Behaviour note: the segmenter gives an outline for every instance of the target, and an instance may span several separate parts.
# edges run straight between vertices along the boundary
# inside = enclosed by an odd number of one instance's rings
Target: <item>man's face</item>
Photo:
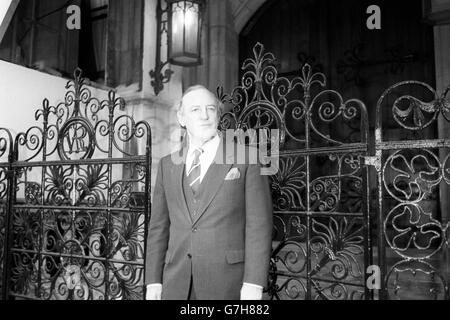
[[[215,97],[208,91],[204,89],[199,89],[188,93],[188,94],[183,97],[181,109],[177,113],[178,120],[181,125],[186,127],[186,129],[192,139],[202,143],[205,142],[216,135],[218,124],[218,108]]]

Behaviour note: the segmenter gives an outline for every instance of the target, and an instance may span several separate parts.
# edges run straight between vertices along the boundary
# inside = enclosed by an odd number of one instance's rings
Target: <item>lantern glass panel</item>
[[[172,33],[171,38],[172,40],[170,44],[172,47],[171,49],[172,53],[179,52],[183,50],[183,44],[184,22],[184,2],[179,3],[174,3],[172,6]]]
[[[198,54],[197,50],[198,36],[198,22],[199,18],[198,5],[196,4],[192,4],[187,8],[185,16],[185,26],[186,32],[185,36],[186,38],[185,44],[186,42],[186,49],[185,47],[186,52],[192,53],[194,54]]]
[[[185,65],[183,66],[196,65],[200,64],[200,44],[199,40],[200,24],[200,7],[198,3],[189,1],[179,1],[171,3],[171,25],[169,30],[171,30],[169,49],[169,59],[172,64]]]

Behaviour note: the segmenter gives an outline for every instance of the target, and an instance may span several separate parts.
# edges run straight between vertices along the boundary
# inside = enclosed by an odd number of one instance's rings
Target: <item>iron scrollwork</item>
[[[271,157],[277,157],[279,162],[278,171],[270,177],[274,211],[274,246],[270,266],[270,284],[266,292],[271,299],[360,299],[366,297],[364,286],[364,274],[369,245],[364,241],[368,227],[364,203],[366,180],[364,168],[360,164],[360,158],[367,150],[367,114],[364,104],[356,99],[345,100],[337,91],[324,89],[327,80],[323,73],[315,72],[308,63],[303,64],[298,77],[289,78],[279,76],[275,57],[259,43],[253,47],[254,57],[244,61],[242,66],[243,74],[240,85],[227,94],[218,87],[218,95],[228,111],[222,115],[220,125],[221,130],[233,129],[247,132],[251,129],[264,132],[279,131],[279,148],[271,148]],[[332,126],[346,129],[333,131]],[[261,138],[248,143],[261,143]],[[342,136],[339,132],[349,133]]]
[[[111,90],[104,101],[92,96],[80,69],[74,71],[74,80],[67,83],[64,101],[54,106],[46,98],[35,116],[37,121],[42,121],[41,125],[36,125],[17,135],[15,141],[15,158],[12,164],[15,174],[14,198],[11,209],[12,220],[10,230],[12,241],[9,253],[11,263],[9,267],[8,296],[30,299],[84,300],[91,299],[143,299],[144,250],[146,227],[148,222],[150,207],[151,130],[147,122],[135,120],[123,111],[125,102]],[[145,153],[140,153],[131,146],[139,144],[145,145]]]
[[[450,142],[447,136],[436,139],[413,139],[409,138],[405,141],[390,141],[387,134],[381,135],[383,125],[387,126],[386,133],[393,125],[403,131],[422,134],[441,118],[443,124],[450,121],[450,103],[448,98],[449,86],[440,96],[430,85],[417,81],[403,81],[392,86],[386,90],[378,101],[377,108],[377,145],[383,152],[381,169],[378,173],[381,184],[379,193],[385,195],[379,202],[379,220],[382,224],[382,232],[383,238],[379,239],[379,255],[387,257],[392,255],[396,258],[393,262],[384,266],[382,298],[401,299],[449,299],[448,276],[445,271],[447,261],[441,261],[440,255],[449,249],[449,234],[450,224],[438,216],[439,188],[448,188],[450,184],[450,156],[448,149]],[[389,110],[389,101],[391,102],[390,113],[383,118],[382,111]],[[407,290],[411,282],[415,283],[416,290]],[[439,201],[446,202],[445,198]]]
[[[6,272],[8,263],[8,257],[7,253],[9,249],[8,229],[10,217],[9,214],[11,191],[12,187],[11,183],[12,179],[12,173],[11,162],[13,155],[13,140],[11,132],[8,129],[0,128],[0,299],[4,299],[6,296],[7,278],[7,274]]]

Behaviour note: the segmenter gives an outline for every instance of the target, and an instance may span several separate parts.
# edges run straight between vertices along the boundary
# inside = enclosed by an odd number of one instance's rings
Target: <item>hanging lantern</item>
[[[168,59],[171,64],[182,66],[195,66],[201,64],[201,39],[202,15],[205,4],[205,0],[167,0],[168,10]]]

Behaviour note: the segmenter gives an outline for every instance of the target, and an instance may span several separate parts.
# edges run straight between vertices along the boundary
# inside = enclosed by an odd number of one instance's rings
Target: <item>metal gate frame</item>
[[[381,96],[377,103],[377,119],[375,131],[375,155],[371,160],[377,172],[378,188],[378,253],[381,270],[381,299],[450,299],[450,276],[449,272],[450,236],[450,222],[439,221],[430,206],[430,198],[443,183],[450,185],[450,136],[436,139],[418,139],[418,135],[423,138],[425,134],[436,136],[436,133],[427,132],[433,124],[439,125],[437,121],[450,122],[450,101],[448,96],[450,85],[440,94],[426,83],[415,81],[402,81],[388,88]],[[397,129],[401,136],[391,139],[382,128],[390,123],[392,128]],[[411,290],[403,285],[412,279],[416,281],[416,290]],[[441,259],[435,260],[441,253]]]
[[[222,88],[218,87],[218,96],[230,111],[223,114],[221,120],[221,130],[235,129],[237,133],[248,129],[261,130],[279,130],[279,153],[272,143],[271,163],[279,161],[279,171],[270,177],[274,207],[275,239],[271,262],[268,296],[273,299],[345,299],[372,298],[366,286],[366,267],[371,264],[370,223],[368,206],[367,167],[363,163],[368,151],[368,120],[365,106],[360,100],[352,99],[345,101],[337,91],[324,89],[327,80],[324,74],[317,72],[307,63],[301,69],[301,76],[290,79],[279,77],[273,53],[265,53],[263,44],[257,43],[253,49],[254,57],[245,60],[242,66],[243,74],[240,86],[235,87],[230,94],[224,94]],[[341,137],[320,131],[319,123],[332,126],[339,122],[353,122],[354,127],[351,143],[345,143]],[[322,175],[314,174],[315,162],[320,161],[328,165],[334,165],[332,174]],[[343,204],[343,198],[354,202],[353,207]],[[288,147],[288,143],[297,144],[296,148]],[[245,143],[258,144],[258,140],[251,141]]]
[[[42,126],[36,125],[17,135],[12,146],[12,137],[9,131],[9,160],[0,164],[1,172],[8,172],[8,187],[4,228],[4,253],[2,285],[2,298],[79,300],[92,299],[144,299],[143,290],[145,255],[145,242],[150,214],[151,128],[145,120],[137,122],[122,111],[125,102],[111,90],[106,101],[97,99],[86,86],[80,69],[75,69],[73,81],[68,81],[64,101],[53,107],[45,98],[41,109],[36,111],[35,118],[42,121]],[[139,151],[139,145],[144,146],[144,150]],[[0,144],[7,139],[0,139]]]
[[[11,192],[8,192],[13,189],[13,172],[12,168],[13,156],[13,138],[11,133],[8,129],[0,128],[0,273],[1,277],[0,286],[0,299],[5,299],[5,289],[7,285],[7,274],[6,274],[8,263],[8,249],[9,239],[7,229],[8,224],[9,226],[9,214],[11,206]]]
[[[402,81],[388,88],[381,96],[376,105],[375,156],[368,155],[368,121],[365,105],[357,99],[344,100],[337,91],[324,90],[326,79],[324,74],[313,71],[309,64],[302,65],[300,76],[290,79],[279,77],[274,54],[264,52],[264,46],[258,42],[253,49],[254,57],[243,62],[241,85],[234,88],[230,94],[224,94],[222,88],[218,88],[218,96],[231,110],[222,116],[222,130],[275,129],[280,131],[279,151],[272,152],[272,161],[280,161],[279,171],[270,178],[274,203],[275,241],[272,256],[268,296],[273,299],[352,299],[356,298],[381,299],[401,298],[402,281],[416,281],[426,289],[407,290],[403,298],[416,299],[421,298],[450,299],[450,276],[448,272],[450,261],[450,222],[440,222],[427,208],[426,197],[431,195],[442,182],[450,186],[450,137],[435,139],[418,139],[417,134],[423,137],[427,130],[440,119],[450,122],[449,86],[440,96],[430,85],[417,81]],[[359,181],[358,196],[361,202],[360,212],[338,212],[338,204],[346,200],[343,196],[345,189],[341,184],[346,177],[341,171],[342,165],[335,175],[314,177],[314,158],[327,155],[331,161],[345,159],[357,169],[349,175]],[[354,119],[359,111],[361,120],[358,129],[361,138],[355,143],[346,143],[329,134],[324,134],[319,131],[336,120],[347,121]],[[368,184],[368,170],[375,169],[377,176],[377,205],[371,211]],[[383,131],[383,122],[392,123],[407,134],[405,140],[390,140]],[[362,219],[362,226],[357,234],[348,227],[348,219]],[[371,228],[377,227],[377,256],[373,255]],[[358,261],[362,261],[359,274],[350,280]],[[313,133],[329,144],[324,146],[313,139]],[[258,144],[260,140],[248,139],[243,143]],[[329,220],[328,224],[315,220],[321,216]],[[293,140],[298,145],[294,148],[285,145]],[[443,255],[442,260],[432,261],[439,254]],[[292,122],[301,132],[293,132]],[[325,101],[319,104],[318,97],[324,97]],[[386,110],[392,110],[388,116],[382,114]],[[363,255],[363,259],[356,259],[357,254]],[[355,166],[355,158],[359,158],[359,164]],[[391,264],[393,254],[397,261]],[[359,285],[360,290],[350,290]],[[321,125],[314,125],[315,118]],[[422,166],[417,164],[418,159],[422,161]]]
[[[449,86],[440,96],[431,86],[417,81],[400,82],[387,89],[377,102],[374,157],[368,154],[368,119],[365,105],[358,99],[345,100],[337,91],[324,89],[327,78],[308,64],[301,67],[301,76],[290,79],[278,76],[275,57],[258,42],[253,49],[254,57],[244,61],[242,83],[226,95],[219,87],[218,96],[232,110],[222,115],[220,129],[278,129],[279,147],[269,146],[271,162],[278,162],[278,172],[270,177],[274,204],[274,242],[267,295],[273,299],[374,299],[374,291],[365,286],[368,279],[367,267],[373,264],[372,227],[377,226],[377,262],[381,272],[379,299],[401,298],[401,276],[407,274],[428,277],[426,297],[449,299],[448,255],[450,246],[450,222],[444,225],[423,208],[426,197],[442,183],[450,184],[450,138],[421,140],[416,138],[391,141],[382,130],[384,121],[392,122],[405,132],[422,133],[440,118],[450,122]],[[0,128],[0,244],[1,298],[52,299],[143,299],[143,267],[145,263],[145,242],[150,211],[151,129],[145,121],[138,122],[126,115],[116,115],[125,102],[112,92],[104,102],[92,97],[77,69],[74,74],[75,80],[68,83],[64,102],[53,108],[45,98],[42,110],[36,112],[36,120],[43,119],[42,127],[34,126],[13,138],[8,130]],[[372,211],[369,207],[368,171],[371,167],[376,170],[378,205]],[[135,145],[144,139],[145,151],[142,155],[123,148],[120,144]],[[337,123],[340,129],[349,122],[351,143],[331,128]],[[430,98],[414,97],[411,86],[420,87]],[[442,265],[437,265],[432,259],[441,253],[448,256]],[[113,180],[114,167],[121,167],[121,179]],[[319,163],[336,171],[323,175]],[[405,245],[397,240],[410,231],[410,236]],[[28,179],[34,169],[39,169],[38,179]],[[395,255],[397,261],[391,265],[389,251]],[[393,112],[387,117],[381,112],[390,108]],[[421,244],[420,239],[430,235],[427,242]],[[400,216],[409,216],[399,225]],[[113,253],[122,252],[119,260]],[[106,147],[102,147],[101,139],[106,140]],[[422,166],[417,166],[417,160],[423,160]],[[248,141],[257,145],[261,140]],[[406,88],[402,94],[395,93]]]

